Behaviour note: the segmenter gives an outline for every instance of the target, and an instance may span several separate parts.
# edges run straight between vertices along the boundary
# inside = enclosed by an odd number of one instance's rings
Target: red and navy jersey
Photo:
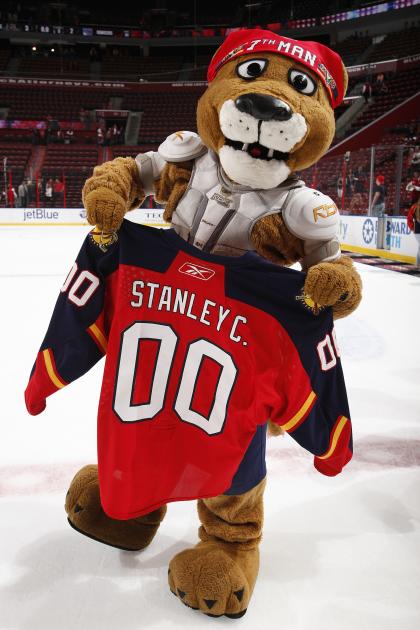
[[[62,288],[49,327],[36,360],[24,397],[29,413],[38,415],[46,406],[45,398],[84,374],[106,353],[106,358],[98,414],[98,458],[101,501],[106,514],[124,520],[144,514],[169,501],[203,498],[236,491],[259,481],[249,470],[265,471],[262,436],[268,418],[282,426],[301,445],[315,455],[315,468],[327,475],[337,475],[352,456],[351,426],[344,381],[329,308],[315,315],[303,296],[304,273],[273,265],[251,251],[238,258],[208,254],[183,241],[173,230],[159,230],[124,221],[116,241],[103,252],[89,234]]]

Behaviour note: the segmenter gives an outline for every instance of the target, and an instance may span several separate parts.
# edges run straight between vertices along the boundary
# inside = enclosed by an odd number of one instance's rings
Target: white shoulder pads
[[[303,187],[291,190],[282,209],[282,215],[286,225],[292,234],[304,240],[310,240],[327,241],[333,238],[338,234],[339,228],[339,213],[336,205],[331,198],[324,194],[311,188],[304,186]]]
[[[153,194],[154,190],[154,182],[158,179],[166,164],[163,158],[156,152],[150,151],[143,154],[138,154],[135,159],[140,176],[140,179],[146,196]]]
[[[207,149],[198,134],[188,131],[177,131],[169,136],[158,148],[158,152],[166,162],[182,162],[196,158],[203,154]]]

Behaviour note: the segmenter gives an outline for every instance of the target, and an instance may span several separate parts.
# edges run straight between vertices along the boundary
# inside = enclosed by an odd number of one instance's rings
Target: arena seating
[[[417,54],[419,51],[420,27],[412,27],[402,31],[395,32],[388,34],[382,42],[378,44],[372,52],[367,61],[371,62],[390,59],[401,58],[411,55]]]
[[[20,75],[26,77],[52,77],[57,78],[61,77],[74,78],[89,78],[89,60],[78,58],[77,59],[62,57],[55,58],[50,56],[46,57],[24,57],[19,60],[19,66],[18,70]]]
[[[157,144],[142,144],[144,145],[130,146],[118,146],[110,148],[110,159],[117,157],[131,157],[135,158],[139,153],[143,153],[149,151],[157,151]]]
[[[112,97],[118,97],[121,109],[143,112],[136,146],[97,147],[96,142],[96,121],[93,115],[89,127],[85,132],[76,131],[73,145],[50,144],[40,149],[29,144],[33,132],[29,129],[0,128],[0,158],[6,156],[13,173],[13,183],[15,187],[35,162],[44,181],[51,178],[66,176],[67,206],[81,206],[81,187],[96,163],[119,156],[134,156],[139,152],[154,150],[165,137],[176,130],[185,129],[196,131],[196,102],[206,87],[197,85],[173,89],[168,83],[168,89],[155,85],[160,81],[174,82],[181,76],[186,80],[204,81],[210,57],[209,47],[197,48],[200,54],[194,55],[195,69],[186,70],[192,63],[193,53],[184,49],[175,56],[167,56],[165,48],[152,48],[149,57],[142,57],[137,49],[119,46],[118,52],[108,51],[95,59],[104,79],[119,81],[146,81],[142,92],[131,86],[126,90],[109,85],[101,89],[74,88],[45,86],[0,85],[0,107],[8,108],[8,120],[45,120],[48,115],[59,121],[80,121],[82,108],[91,112],[96,109],[107,109]],[[418,91],[420,83],[420,68],[385,74],[386,91],[375,95],[370,103],[348,131],[347,136],[362,128]],[[89,78],[91,62],[89,58],[28,56],[20,58],[18,71],[22,76],[58,78]],[[414,27],[398,33],[391,33],[375,46],[366,62],[403,57],[417,52],[420,28]],[[390,133],[384,135],[376,154],[377,168],[385,177],[388,188],[387,207],[392,209],[395,195],[396,144],[407,144],[407,135]],[[337,181],[342,172],[343,156],[327,158],[301,174],[307,182],[323,190],[333,198],[337,199]],[[336,44],[335,48],[343,57],[347,65],[358,63],[360,55],[372,45],[372,37],[352,35]],[[367,179],[370,166],[370,148],[352,152],[347,168],[349,173],[361,167]],[[310,0],[305,0],[295,10],[295,19],[313,14]],[[10,60],[10,50],[0,49],[0,71],[5,69]],[[352,208],[352,212],[366,212],[368,191],[364,190],[360,198],[360,208]],[[359,75],[350,80],[349,93],[357,83],[364,82],[367,78]],[[340,117],[351,102],[347,102],[335,110],[336,117]],[[38,161],[31,158],[39,154],[44,158]],[[405,191],[405,177],[400,190]],[[327,9],[333,12],[333,1]],[[347,198],[345,211],[349,210]]]
[[[124,98],[124,107],[131,110],[143,111],[139,136],[139,143],[154,143],[161,142],[166,136],[175,131],[185,129],[196,131],[196,105],[198,97],[204,92],[204,87],[198,87],[184,92],[159,93],[129,94]]]
[[[127,55],[114,56],[111,54],[104,57],[101,64],[101,70],[103,78],[111,78],[116,80],[135,81],[142,79],[161,81],[176,81],[182,64],[182,57],[147,57]]]
[[[10,57],[10,51],[6,49],[0,49],[0,72],[3,72],[6,68],[8,64]]]
[[[407,71],[385,76],[385,84],[388,92],[379,94],[375,97],[373,103],[355,120],[348,133],[352,133],[368,124],[394,107],[418,91],[420,83],[420,68],[415,68]]]
[[[50,178],[54,179],[57,177],[61,180],[65,175],[66,187],[66,202],[68,207],[82,207],[81,194],[82,188],[85,181],[91,174],[94,166],[102,161],[99,156],[97,148],[88,148],[84,146],[54,146],[48,146],[42,169],[42,176],[45,182]]]
[[[196,68],[189,71],[188,76],[188,80],[201,81],[206,81],[207,75],[207,68],[211,59],[211,55],[197,55],[195,62]]]
[[[0,167],[3,172],[4,165],[4,159],[7,158],[6,168],[13,173],[13,185],[17,188],[23,177],[31,154],[31,150],[30,146],[16,146],[9,144],[0,144]]]
[[[402,176],[400,192],[400,213],[406,212],[408,205],[409,197],[406,191],[406,185],[411,177],[412,169],[410,162],[411,153],[409,140],[406,133],[389,132],[383,135],[375,150],[375,166],[374,175],[382,174],[385,178],[385,184],[387,189],[386,202],[386,211],[393,212],[395,201],[397,166],[397,146],[405,147],[402,158]],[[342,177],[344,155],[331,157],[327,155],[314,166],[301,172],[300,176],[310,185],[320,189],[332,197],[342,212],[341,201],[337,194],[337,180]],[[350,153],[350,158],[346,165],[346,174],[351,177],[358,169],[362,170],[359,175],[364,183],[364,189],[358,198],[355,206],[351,206],[353,193],[345,195],[344,213],[365,214],[368,206],[369,190],[369,181],[371,154],[371,147],[359,149]],[[405,125],[408,128],[416,124],[416,121],[407,121]]]
[[[343,40],[334,44],[334,50],[341,55],[346,65],[352,65],[357,63],[359,55],[365,50],[371,45],[372,41],[371,37],[363,37],[351,36]]]
[[[114,93],[110,91],[80,89],[37,87],[9,86],[1,85],[0,90],[0,107],[9,107],[9,120],[44,120],[48,114],[60,120],[79,120],[81,107],[89,110],[106,108],[109,99]]]

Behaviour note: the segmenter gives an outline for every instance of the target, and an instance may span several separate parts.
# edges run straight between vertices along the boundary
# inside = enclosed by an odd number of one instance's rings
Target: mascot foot
[[[264,480],[257,486],[243,495],[230,496],[226,495],[198,501],[199,516],[202,523],[199,532],[201,540],[195,547],[181,552],[172,559],[169,566],[168,579],[171,591],[187,606],[214,617],[225,616],[233,619],[242,617],[246,612],[257,577],[259,565],[259,545],[262,530]]]
[[[123,550],[132,551],[140,551],[149,545],[153,539],[161,522],[166,514],[166,505],[146,515],[128,520],[118,520],[108,517],[103,510],[100,501],[97,465],[89,465],[82,468],[73,479],[67,494],[65,506],[69,523],[75,530],[95,540]]]
[[[258,571],[259,559],[258,549],[252,549],[245,551],[238,551],[233,545],[208,541],[199,543],[195,548],[183,551],[175,556],[170,563],[168,578],[171,591],[186,605],[208,615],[217,617],[224,615],[231,618],[239,618],[246,612]]]

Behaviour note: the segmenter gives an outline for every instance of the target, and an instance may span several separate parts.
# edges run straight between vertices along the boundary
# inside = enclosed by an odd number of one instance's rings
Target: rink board
[[[380,256],[409,263],[415,263],[417,248],[417,241],[409,228],[405,217],[390,217],[391,226],[390,249],[385,250],[378,247],[377,241],[378,229],[378,221],[377,217],[357,216],[340,216],[340,241],[344,249],[374,256]],[[81,226],[88,225],[85,208],[5,208],[0,210],[0,226]],[[167,225],[163,220],[163,209],[139,208],[129,213],[126,218],[135,222],[158,227],[166,227]]]

